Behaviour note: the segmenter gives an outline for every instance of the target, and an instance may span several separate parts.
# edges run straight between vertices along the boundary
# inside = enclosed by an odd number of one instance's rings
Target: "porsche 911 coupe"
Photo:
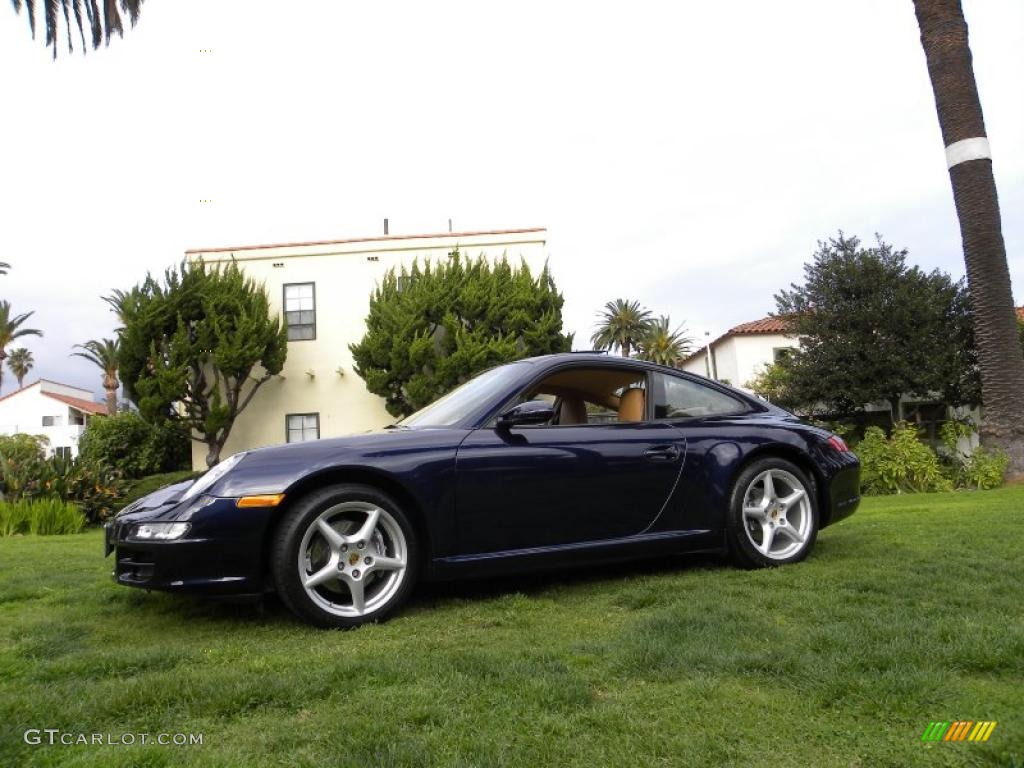
[[[744,569],[800,562],[811,551],[819,530],[852,514],[859,503],[859,461],[840,438],[763,401],[714,381],[660,365],[592,353],[568,353],[522,360],[487,370],[418,412],[378,432],[262,448],[232,455],[196,480],[166,487],[129,505],[106,527],[106,554],[115,553],[113,579],[126,586],[227,596],[258,596],[274,590],[298,617],[322,627],[347,627],[388,617],[402,605],[418,580],[451,579],[611,562],[675,553],[722,552]]]

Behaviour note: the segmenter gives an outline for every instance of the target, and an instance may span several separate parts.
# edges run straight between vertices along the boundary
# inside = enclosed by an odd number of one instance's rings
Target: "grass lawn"
[[[823,533],[809,562],[777,570],[743,572],[706,560],[685,559],[537,578],[422,588],[404,613],[389,623],[347,632],[323,632],[299,624],[274,604],[262,615],[253,608],[130,590],[111,584],[98,530],[75,536],[0,539],[0,766],[40,765],[523,766],[860,766],[1024,765],[1024,486],[995,491],[869,499],[854,517]],[[105,734],[202,732],[202,746],[27,746],[22,739],[26,728]],[[919,738],[930,720],[998,720],[988,743],[922,743]]]

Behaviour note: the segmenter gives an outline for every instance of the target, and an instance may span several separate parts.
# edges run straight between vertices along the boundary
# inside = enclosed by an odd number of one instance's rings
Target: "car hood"
[[[207,491],[211,495],[229,497],[251,494],[281,493],[301,478],[330,468],[345,467],[366,467],[400,474],[431,458],[453,454],[469,432],[463,429],[437,428],[433,429],[389,429],[348,436],[272,446],[249,451],[243,460]]]

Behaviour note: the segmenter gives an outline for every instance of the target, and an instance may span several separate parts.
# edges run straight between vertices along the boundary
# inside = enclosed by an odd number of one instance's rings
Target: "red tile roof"
[[[396,240],[438,238],[453,238],[495,235],[527,234],[545,232],[547,228],[541,227],[531,228],[438,233],[430,234],[389,235],[359,238],[316,241],[250,245],[227,247],[195,248],[186,250],[186,254],[253,250],[292,247],[349,244]]]
[[[107,408],[105,404],[65,395],[43,391],[44,395],[62,402],[78,410],[95,415],[107,415]]]
[[[722,338],[734,335],[759,334],[783,334],[788,333],[791,329],[791,321],[786,317],[767,317],[761,319],[740,324],[730,329]]]

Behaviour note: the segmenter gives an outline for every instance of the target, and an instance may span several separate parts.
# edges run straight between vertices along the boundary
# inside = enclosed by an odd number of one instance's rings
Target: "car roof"
[[[587,350],[551,354],[525,358],[520,361],[536,364],[562,362],[608,362],[647,366],[652,364],[636,359],[613,356],[603,352]]]

